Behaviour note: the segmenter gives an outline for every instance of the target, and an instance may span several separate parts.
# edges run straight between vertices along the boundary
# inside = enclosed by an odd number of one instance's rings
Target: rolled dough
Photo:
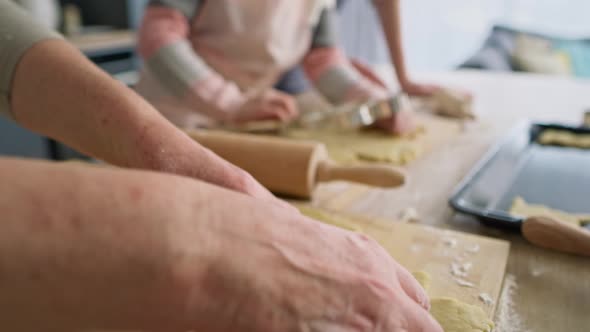
[[[335,161],[342,164],[353,164],[360,161],[389,163],[399,165],[404,165],[417,158],[423,151],[423,145],[415,139],[421,132],[409,137],[401,137],[381,132],[368,130],[345,132],[322,130],[291,129],[286,134],[288,137],[306,140],[312,140],[324,143],[327,146],[330,157]]]
[[[571,214],[563,211],[557,210],[541,205],[528,204],[522,197],[516,197],[513,202],[510,212],[512,214],[525,218],[536,216],[546,217],[571,223],[580,226],[590,223],[590,215],[578,214]]]
[[[543,131],[539,137],[538,140],[539,143],[545,145],[557,145],[569,147],[573,147],[585,149],[590,149],[590,134],[578,134],[563,130],[559,130],[549,129]]]

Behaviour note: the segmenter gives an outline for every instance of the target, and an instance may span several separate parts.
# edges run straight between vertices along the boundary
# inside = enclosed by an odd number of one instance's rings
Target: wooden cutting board
[[[428,292],[431,297],[451,297],[467,303],[481,307],[492,320],[495,313],[497,301],[500,295],[509,253],[509,243],[505,241],[453,231],[436,229],[428,226],[357,217],[346,217],[321,210],[299,206],[305,214],[310,215],[320,220],[329,218],[334,225],[367,234],[376,240],[401,264],[412,272],[420,271],[425,272],[431,276],[431,284]],[[451,272],[451,266],[453,262],[462,263],[472,263],[467,276],[460,279],[473,283],[475,287],[464,287],[459,285]],[[486,305],[479,297],[482,293],[488,294],[495,303]]]

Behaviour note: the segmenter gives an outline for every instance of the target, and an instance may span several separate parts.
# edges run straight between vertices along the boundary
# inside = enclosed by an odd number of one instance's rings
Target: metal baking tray
[[[552,129],[564,130],[577,133],[590,134],[590,127],[573,127],[565,125],[524,122],[515,127],[507,136],[489,150],[457,187],[451,197],[450,204],[456,211],[474,216],[487,225],[515,228],[519,228],[523,220],[519,217],[510,214],[509,210],[515,197],[522,196],[528,203],[545,205],[552,208],[572,213],[590,213],[590,149],[583,149],[559,146],[542,145],[536,142],[543,130]]]

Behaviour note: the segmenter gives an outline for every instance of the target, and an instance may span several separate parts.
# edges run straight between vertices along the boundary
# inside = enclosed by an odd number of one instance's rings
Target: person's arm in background
[[[0,211],[1,219],[0,244],[0,306],[2,330],[23,332],[100,331],[206,331],[210,332],[265,331],[442,331],[427,312],[428,299],[416,280],[374,241],[364,236],[318,223],[288,209],[191,179],[161,173],[0,158]]]
[[[89,155],[118,166],[163,171],[196,178],[262,198],[274,200],[273,196],[244,171],[232,165],[196,143],[166,120],[142,98],[95,66],[71,45],[32,21],[24,12],[9,1],[0,1],[0,39],[0,64],[0,111],[4,111],[19,124],[37,133],[51,137]]]
[[[430,96],[436,92],[439,88],[437,85],[419,84],[413,81],[408,74],[403,49],[400,0],[373,0],[379,16],[381,24],[390,53],[390,57],[394,65],[397,78],[400,84],[401,89],[409,95],[414,96]]]
[[[296,117],[296,109],[292,98],[275,90],[269,90],[255,96],[245,96],[236,84],[227,80],[208,66],[204,60],[195,52],[188,38],[190,31],[190,21],[204,1],[196,0],[152,0],[148,6],[139,32],[139,53],[144,59],[148,71],[171,94],[186,104],[189,108],[222,122],[241,122],[266,119],[288,121]]]
[[[334,8],[325,8],[321,13],[314,32],[311,49],[304,59],[303,64],[306,74],[319,92],[333,104],[342,104],[347,102],[375,100],[381,100],[392,96],[385,86],[379,83],[374,74],[366,67],[353,64],[338,45],[338,31],[336,14]],[[412,115],[406,112],[398,112],[391,118],[378,121],[377,126],[385,130],[395,133],[402,134],[412,131],[414,127]]]

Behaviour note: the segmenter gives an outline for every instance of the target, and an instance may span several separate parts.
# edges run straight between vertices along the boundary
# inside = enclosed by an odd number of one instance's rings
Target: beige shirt
[[[13,77],[18,63],[26,51],[36,43],[44,39],[62,38],[59,34],[49,30],[42,25],[36,22],[22,9],[11,1],[7,0],[0,0],[0,113],[13,117],[10,111],[10,96]]]

